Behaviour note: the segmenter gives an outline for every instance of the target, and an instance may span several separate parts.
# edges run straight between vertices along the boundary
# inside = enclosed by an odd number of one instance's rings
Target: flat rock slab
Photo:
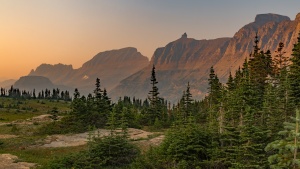
[[[10,154],[0,154],[0,169],[28,169],[32,168],[36,166],[37,165],[33,163],[21,162],[16,162],[18,161],[18,157]]]
[[[108,136],[111,132],[110,130],[104,129],[98,129],[92,132],[87,132],[78,134],[66,135],[55,135],[47,136],[45,140],[44,141],[45,144],[40,147],[61,147],[78,146],[86,144],[90,138],[95,137],[101,137]],[[140,139],[144,139],[148,138],[149,135],[153,134],[153,133],[145,131],[138,129],[129,128],[128,130],[128,134],[130,138],[131,139],[136,140]],[[121,132],[120,130],[116,130],[116,132]]]

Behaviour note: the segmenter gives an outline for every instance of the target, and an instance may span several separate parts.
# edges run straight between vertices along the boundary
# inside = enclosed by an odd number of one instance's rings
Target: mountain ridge
[[[158,86],[161,96],[173,102],[178,101],[182,95],[182,93],[186,88],[189,81],[194,98],[199,99],[203,98],[207,93],[209,69],[213,66],[218,76],[222,82],[226,82],[229,72],[234,73],[249,55],[253,48],[255,35],[258,34],[260,40],[259,44],[264,51],[270,50],[273,54],[281,40],[285,45],[284,51],[286,51],[286,55],[290,55],[293,45],[296,41],[300,27],[299,21],[300,13],[296,16],[295,20],[290,20],[290,18],[282,15],[274,14],[258,14],[254,21],[244,26],[236,32],[232,38],[223,38],[207,40],[197,40],[189,38],[185,35],[178,39],[168,44],[164,47],[158,48],[154,53],[149,65],[142,70],[121,81],[120,84],[109,93],[113,98],[117,98],[117,95],[126,95],[131,97],[135,96],[141,98],[146,98],[147,92],[151,89],[150,84],[150,67],[154,64],[156,68],[156,77],[158,80]],[[187,44],[190,44],[189,49],[185,48]]]

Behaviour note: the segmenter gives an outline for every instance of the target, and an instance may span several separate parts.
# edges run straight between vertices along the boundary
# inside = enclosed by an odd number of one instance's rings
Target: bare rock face
[[[230,71],[233,73],[238,67],[242,65],[246,57],[249,57],[250,53],[253,49],[254,42],[254,38],[257,32],[259,40],[259,45],[261,50],[265,51],[270,50],[274,54],[278,46],[279,42],[283,42],[285,46],[284,51],[286,52],[286,56],[290,56],[292,52],[293,44],[295,44],[300,30],[300,21],[298,20],[291,21],[288,17],[272,14],[265,14],[261,15],[257,15],[255,22],[250,23],[239,30],[230,41],[226,51],[218,63],[214,66],[216,71],[224,82],[226,80]],[[299,17],[299,13],[297,16]]]
[[[85,63],[78,69],[73,69],[71,65],[67,65],[59,64],[55,65],[43,64],[38,67],[35,71],[31,71],[29,75],[34,75],[43,76],[48,78],[56,84],[68,86],[79,89],[80,93],[85,95],[93,92],[96,78],[100,78],[101,82],[101,88],[105,88],[109,90],[116,86],[121,80],[136,72],[141,69],[145,67],[149,64],[148,58],[142,55],[136,48],[129,47],[123,49],[107,51],[99,53],[90,60]]]
[[[158,81],[158,86],[160,95],[172,102],[178,101],[182,95],[182,93],[186,88],[187,83],[190,82],[193,98],[199,99],[204,97],[207,92],[207,88],[209,72],[209,68],[213,65],[218,76],[222,82],[226,82],[229,72],[235,72],[243,63],[253,49],[254,42],[254,38],[257,32],[260,41],[259,45],[263,51],[270,50],[273,54],[276,50],[279,42],[283,42],[285,46],[284,50],[288,57],[292,52],[293,45],[296,41],[300,28],[300,12],[294,21],[285,16],[274,14],[261,14],[256,16],[255,21],[244,26],[231,38],[223,38],[211,40],[197,40],[190,38],[185,34],[179,39],[166,45],[167,46],[157,49],[154,53],[149,66],[123,80],[110,94],[115,98],[126,95],[131,97],[135,96],[139,98],[146,98],[148,92],[151,88],[150,83],[151,68],[154,63],[156,70],[156,77]]]

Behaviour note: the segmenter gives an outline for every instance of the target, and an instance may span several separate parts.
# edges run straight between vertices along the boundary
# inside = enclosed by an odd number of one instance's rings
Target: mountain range
[[[289,17],[276,14],[260,14],[256,16],[254,21],[244,26],[235,33],[233,37],[207,40],[198,40],[190,38],[185,33],[178,39],[169,43],[164,47],[157,48],[152,56],[150,61],[134,48],[130,47],[121,49],[102,52],[98,54],[77,69],[73,69],[72,65],[67,65],[59,64],[55,65],[43,64],[30,72],[28,76],[43,76],[48,78],[55,84],[77,88],[84,94],[91,93],[94,88],[95,78],[100,77],[102,86],[109,90],[109,95],[114,100],[121,96],[127,96],[141,98],[146,98],[148,92],[151,88],[150,84],[151,68],[155,64],[159,91],[161,96],[173,102],[178,101],[186,87],[187,83],[190,82],[193,98],[199,99],[204,97],[207,91],[207,81],[210,67],[214,66],[216,72],[221,81],[225,82],[230,72],[234,73],[249,55],[253,49],[255,35],[258,35],[260,48],[265,51],[269,50],[274,54],[280,41],[285,45],[284,49],[285,55],[290,56],[293,46],[297,39],[300,28],[300,12],[293,21]]]

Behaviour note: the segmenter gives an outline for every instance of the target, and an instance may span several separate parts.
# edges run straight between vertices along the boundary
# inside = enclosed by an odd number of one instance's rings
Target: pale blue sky
[[[177,39],[186,31],[188,36],[197,39],[211,39],[221,37],[231,37],[244,25],[254,21],[256,14],[267,13],[275,13],[288,16],[293,20],[300,11],[300,0],[237,0],[195,0],[0,0],[0,55],[1,59],[0,66],[0,78],[15,78],[29,73],[30,69],[35,68],[42,63],[56,63],[73,64],[75,68],[80,67],[82,63],[90,59],[97,53],[102,51],[121,48],[130,46],[135,47],[144,55],[150,58],[157,47],[165,46],[169,42]]]

